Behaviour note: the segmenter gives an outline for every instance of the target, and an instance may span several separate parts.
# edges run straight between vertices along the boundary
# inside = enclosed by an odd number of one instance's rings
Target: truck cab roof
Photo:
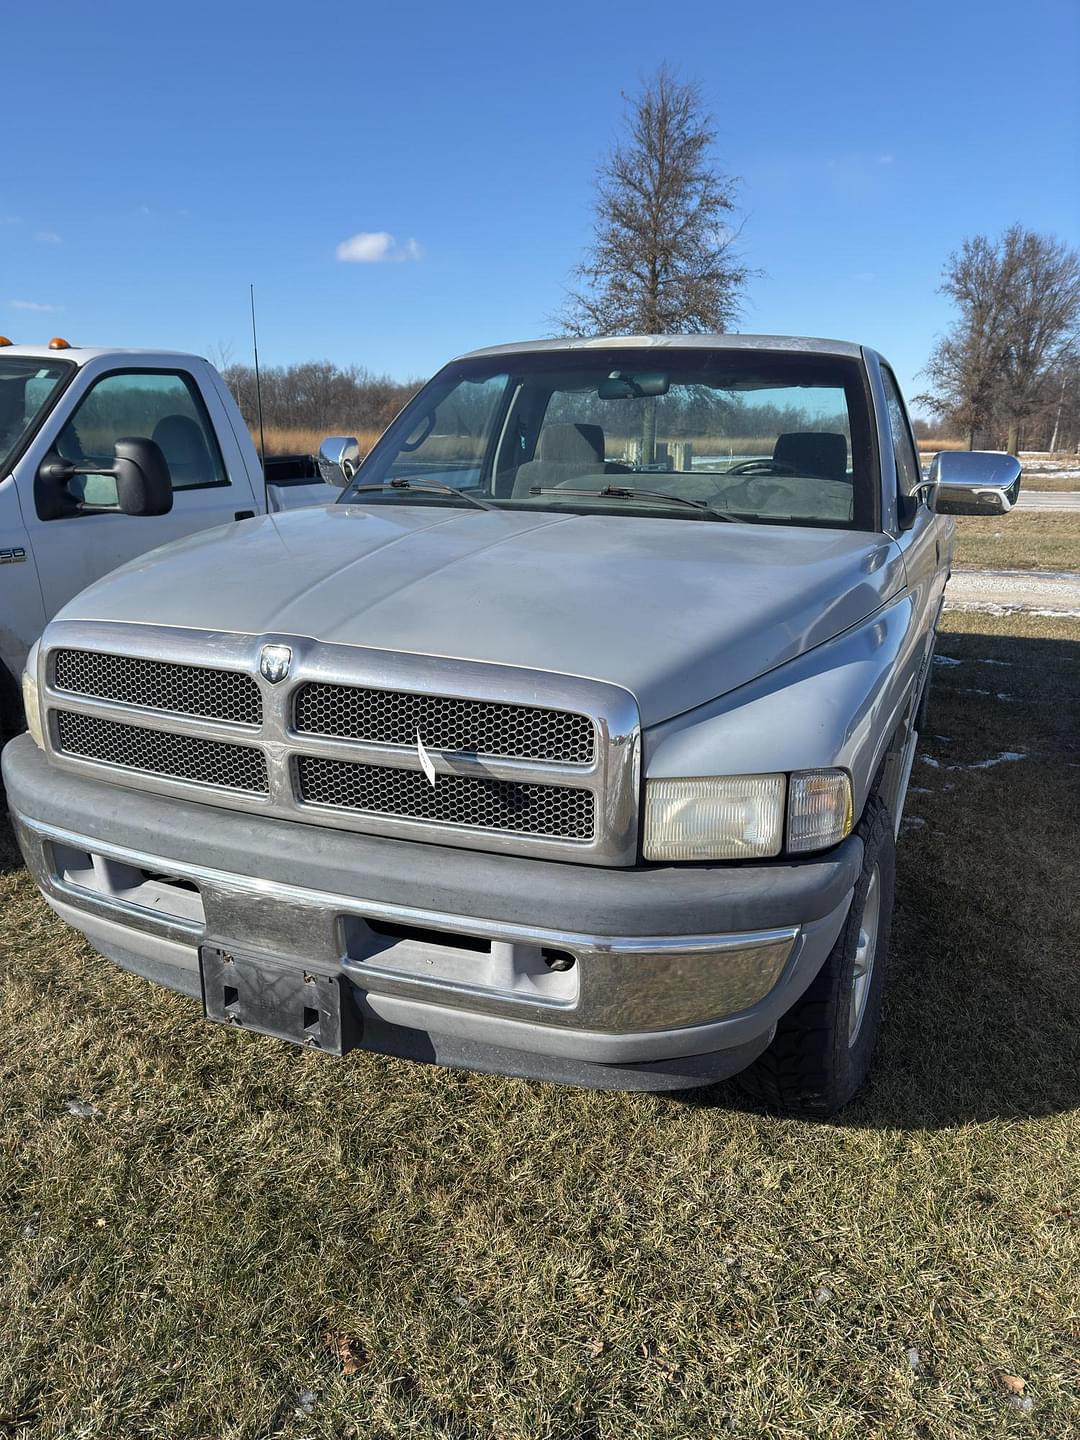
[[[742,334],[699,334],[626,335],[595,337],[566,337],[519,342],[477,349],[456,357],[460,360],[501,355],[547,351],[565,351],[622,348],[663,349],[667,348],[715,350],[719,349],[776,351],[827,355],[859,359],[865,348],[854,342],[822,338],[778,335]]]
[[[202,358],[191,353],[168,350],[127,347],[85,347],[69,344],[63,347],[51,348],[48,343],[36,344],[9,344],[0,348],[0,355],[27,358],[39,358],[52,361],[65,360],[81,366],[102,357],[121,364],[128,360],[135,364],[146,363],[148,357],[158,362],[190,364],[193,360]]]

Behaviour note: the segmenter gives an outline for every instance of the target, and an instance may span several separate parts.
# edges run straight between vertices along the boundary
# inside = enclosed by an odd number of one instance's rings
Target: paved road
[[[1052,511],[1080,511],[1080,491],[1054,491],[1026,490],[1022,488],[1015,508],[1020,509]]]
[[[953,610],[984,610],[993,612],[1017,610],[1036,611],[1040,613],[1080,616],[1080,572],[1003,569],[955,570],[948,584],[946,592],[946,608]]]

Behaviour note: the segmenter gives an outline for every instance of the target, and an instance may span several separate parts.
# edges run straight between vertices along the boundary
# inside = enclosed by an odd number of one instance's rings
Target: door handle
[[[253,510],[240,510],[235,512],[234,513],[234,519],[237,521],[253,518],[255,513]]]

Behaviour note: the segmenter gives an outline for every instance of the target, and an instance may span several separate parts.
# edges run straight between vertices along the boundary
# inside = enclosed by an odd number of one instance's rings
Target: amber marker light
[[[11,346],[14,342],[6,336],[0,335],[0,347]]]
[[[72,348],[67,340],[60,337],[53,337],[48,344],[48,348],[52,350],[60,350]]]

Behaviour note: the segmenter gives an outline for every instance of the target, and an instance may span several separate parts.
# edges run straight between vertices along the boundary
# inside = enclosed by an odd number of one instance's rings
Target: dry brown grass
[[[967,440],[942,438],[943,439],[922,439],[918,441],[920,457],[927,463],[936,453],[946,451],[958,451],[968,449]]]
[[[1071,492],[1080,490],[1080,463],[1079,461],[1072,475],[1068,473],[1058,474],[1051,472],[1033,472],[1025,470],[1023,477],[1022,488],[1027,490],[1059,492]]]
[[[1080,571],[1080,514],[1073,512],[1047,512],[1015,511],[1003,517],[958,517],[956,524],[956,544],[953,563],[957,568],[1005,568]]]
[[[332,430],[319,430],[310,428],[269,425],[265,427],[266,451],[268,455],[281,454],[316,454],[323,439],[329,434],[355,435],[360,445],[361,456],[365,456],[382,433],[377,430],[357,430],[344,423]],[[257,428],[251,432],[255,443],[259,445],[259,434]]]

